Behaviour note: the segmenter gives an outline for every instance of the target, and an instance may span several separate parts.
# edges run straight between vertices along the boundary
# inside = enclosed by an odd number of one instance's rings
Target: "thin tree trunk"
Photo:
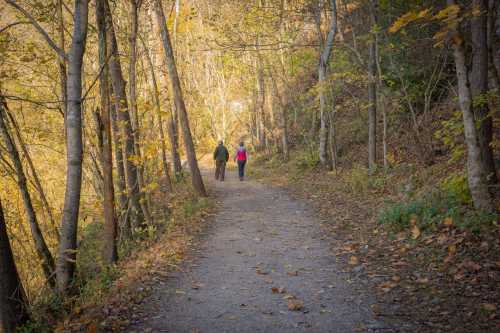
[[[6,224],[1,201],[0,202],[0,332],[9,333],[15,332],[17,327],[21,326],[29,320],[27,304],[27,300],[15,263],[7,232]]]
[[[466,55],[462,37],[458,31],[458,22],[454,24],[453,38],[451,38],[454,55],[456,71],[458,82],[459,105],[463,115],[465,141],[467,149],[467,160],[468,182],[475,208],[492,212],[493,206],[490,194],[488,190],[487,177],[484,167],[480,148],[478,138],[472,106],[472,98],[469,86],[468,74],[466,62]],[[450,21],[456,22],[457,18],[450,13]],[[456,5],[455,0],[448,0],[448,5]]]
[[[179,152],[177,114],[175,107],[171,102],[169,98],[167,98],[167,102],[168,106],[171,111],[167,117],[167,121],[166,128],[170,144],[173,172],[176,179],[178,179],[182,173],[182,165]],[[160,29],[157,24],[155,24],[153,20],[152,15],[149,15],[150,23],[152,27],[156,34],[161,34]],[[159,81],[157,87],[162,86]],[[153,58],[151,61],[153,62]],[[154,63],[156,64],[156,60]]]
[[[69,55],[67,88],[68,96],[68,106],[66,126],[67,146],[67,166],[66,185],[59,251],[59,255],[56,264],[58,289],[61,294],[66,293],[73,279],[76,265],[77,237],[77,231],[81,189],[83,149],[82,140],[82,68],[86,42],[88,19],[88,0],[75,0],[73,38]]]
[[[173,192],[173,187],[171,179],[170,174],[167,156],[166,140],[163,125],[163,121],[161,113],[161,109],[160,94],[153,64],[149,51],[144,43],[144,47],[146,54],[146,58],[150,72],[151,79],[150,83],[153,94],[154,101],[155,105],[155,109],[158,120],[159,131],[160,135],[161,145],[162,164],[166,185],[169,192]]]
[[[33,178],[33,182],[39,194],[41,202],[44,207],[48,217],[51,226],[57,239],[59,239],[59,231],[54,218],[53,214],[52,209],[49,204],[43,187],[32,159],[27,147],[24,141],[18,125],[16,120],[6,107],[7,113],[11,121],[16,137],[23,152],[23,154],[27,162]]]
[[[488,0],[472,0],[473,8],[478,11],[478,15],[473,15],[471,24],[472,40],[472,66],[470,76],[470,83],[473,105],[473,110],[475,118],[479,123],[478,138],[484,165],[488,177],[488,181],[491,185],[496,183],[496,171],[491,144],[493,137],[493,122],[490,114],[486,96],[488,92],[488,57],[487,22]]]
[[[155,11],[160,29],[164,49],[165,63],[168,69],[172,87],[176,108],[179,113],[187,158],[189,164],[193,186],[199,195],[206,196],[206,192],[198,165],[195,149],[191,133],[188,116],[183,98],[181,84],[179,79],[174,56],[163,10],[160,0],[155,0]]]
[[[376,66],[377,48],[375,32],[372,32],[369,49],[368,76],[368,98],[369,102],[368,111],[368,162],[370,175],[376,170],[376,141],[377,113],[377,101],[376,72]],[[377,18],[376,11],[378,6],[377,6],[376,0],[372,2],[374,8],[372,8],[372,27],[375,27],[377,23]]]
[[[257,58],[257,76],[258,98],[257,117],[258,139],[258,146],[261,150],[266,148],[266,143],[265,120],[265,105],[267,96],[265,90],[265,84],[264,73],[261,56],[258,53]]]
[[[326,104],[326,98],[325,94],[326,86],[326,75],[328,63],[331,55],[337,31],[337,13],[336,0],[330,0],[330,7],[331,18],[328,35],[324,43],[319,44],[324,44],[321,48],[318,69],[318,82],[319,88],[320,110],[320,122],[319,145],[319,154],[320,162],[324,165],[328,164],[327,152],[328,130],[328,120],[327,111],[325,110]],[[320,27],[320,22],[321,16],[319,16],[317,24],[318,28],[318,33],[320,37],[320,41],[323,39]]]
[[[174,173],[178,178],[182,173],[182,164],[179,151],[179,140],[178,119],[176,106],[170,102],[170,107],[171,111],[170,116],[168,120],[167,127],[169,135],[171,145],[171,149],[173,164]]]
[[[115,211],[115,204],[113,178],[112,148],[110,107],[109,88],[109,70],[106,63],[107,61],[106,25],[104,0],[96,0],[96,18],[98,30],[99,48],[99,62],[100,68],[103,68],[99,78],[100,90],[100,101],[101,107],[100,122],[98,130],[102,139],[102,144],[100,147],[100,153],[103,176],[103,188],[104,192],[103,199],[104,223],[104,234],[103,257],[104,263],[111,264],[118,260],[117,243],[117,221]]]
[[[328,133],[329,133],[328,140],[329,154],[331,159],[330,168],[332,170],[337,170],[338,163],[337,154],[337,144],[336,135],[335,122],[334,124],[336,111],[335,110],[335,100],[336,99],[332,98],[332,107],[330,112],[328,112],[328,122],[329,126]]]
[[[138,15],[142,0],[130,0],[131,10],[131,22],[129,40],[130,45],[129,66],[129,87],[130,109],[132,131],[134,138],[134,150],[136,159],[137,179],[139,190],[139,201],[145,221],[149,224],[153,224],[151,218],[144,192],[142,191],[145,187],[144,180],[144,175],[142,154],[140,144],[140,125],[137,106],[137,77],[136,73],[137,57],[137,44],[138,22]]]
[[[500,91],[500,74],[495,64],[495,56],[500,57],[500,36],[496,36],[496,31],[495,31],[497,19],[499,21],[498,32],[500,35],[500,18],[498,18],[499,13],[497,13],[497,10],[500,11],[500,5],[497,0],[489,0],[488,9],[488,29],[488,53],[489,69],[490,77],[492,84],[491,88]],[[496,55],[497,49],[499,53]]]
[[[131,220],[134,226],[142,225],[144,218],[142,209],[140,203],[140,189],[137,175],[138,175],[136,163],[133,161],[135,156],[135,146],[130,117],[125,87],[126,85],[123,76],[115,32],[108,0],[105,0],[107,35],[108,53],[110,56],[109,62],[110,76],[113,87],[114,98],[117,102],[117,111],[116,109],[119,131],[119,140],[123,146],[123,160],[125,172],[128,194],[128,199],[130,203]]]
[[[9,132],[9,129],[7,123],[7,115],[4,109],[5,102],[2,98],[0,101],[0,134],[3,139],[6,149],[12,161],[13,166],[16,172],[18,188],[21,193],[26,213],[37,255],[39,256],[45,276],[51,287],[55,287],[55,279],[54,270],[55,272],[54,260],[46,243],[39,225],[37,217],[33,205],[29,191],[27,182],[18,150]]]
[[[128,215],[128,204],[126,182],[126,178],[124,166],[122,145],[120,139],[117,111],[119,108],[119,102],[116,101],[110,105],[111,119],[111,127],[113,136],[112,141],[114,144],[114,153],[116,168],[117,180],[116,180],[118,191],[117,195],[118,197],[118,215],[120,219],[119,225],[120,235],[125,235],[130,236],[131,230],[130,219]],[[116,95],[112,91],[112,85],[109,85],[110,96]]]
[[[495,10],[494,17],[495,17],[493,25],[493,37],[492,50],[493,66],[495,67],[498,78],[498,81],[500,81],[500,5],[497,0],[492,0],[496,3],[494,9]]]
[[[58,62],[60,81],[60,90],[62,105],[62,110],[64,114],[66,120],[67,106],[67,80],[66,63],[65,59],[59,57]],[[57,0],[56,7],[58,23],[58,39],[60,49],[65,53],[65,41],[64,22],[62,6],[62,0]]]

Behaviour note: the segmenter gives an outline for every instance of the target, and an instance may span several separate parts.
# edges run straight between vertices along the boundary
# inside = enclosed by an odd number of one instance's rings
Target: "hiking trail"
[[[146,315],[129,327],[129,332],[307,332],[394,332],[387,325],[373,316],[370,306],[374,301],[368,296],[358,294],[348,282],[348,274],[342,273],[335,261],[335,255],[331,249],[333,240],[321,227],[320,222],[306,203],[291,198],[284,190],[251,180],[240,182],[235,172],[228,171],[225,182],[215,182],[212,175],[205,175],[210,189],[216,196],[218,204],[217,213],[202,236],[198,246],[191,250],[189,257],[176,272],[171,273],[165,284],[155,286],[150,297],[145,300],[139,311]]]

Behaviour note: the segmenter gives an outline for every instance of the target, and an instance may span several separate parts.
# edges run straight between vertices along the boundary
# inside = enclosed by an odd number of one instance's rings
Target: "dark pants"
[[[225,171],[226,161],[217,160],[216,162],[215,177],[216,180],[224,181],[225,175]]]
[[[237,161],[238,165],[238,169],[239,175],[240,180],[243,180],[244,176],[244,171],[246,163],[246,160],[239,160]]]

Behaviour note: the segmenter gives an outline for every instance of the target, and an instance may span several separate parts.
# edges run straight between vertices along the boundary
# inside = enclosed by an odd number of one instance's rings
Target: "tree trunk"
[[[120,141],[117,110],[119,109],[119,102],[116,101],[110,105],[112,134],[113,134],[112,142],[114,143],[114,152],[116,168],[118,194],[117,192],[119,208],[118,209],[120,235],[125,235],[130,236],[131,231],[130,218],[128,215],[128,204],[126,182],[126,178],[124,166],[122,145]],[[110,96],[113,96],[112,89],[112,85],[109,85]]]
[[[177,180],[182,173],[182,165],[179,150],[177,112],[173,104],[167,96],[167,102],[168,106],[171,111],[167,118],[167,128],[166,128],[170,144],[172,163],[174,176],[175,176]],[[150,20],[150,23],[154,30],[156,34],[160,34],[160,27],[153,22],[152,15],[148,15]],[[157,87],[162,86],[159,81]]]
[[[158,88],[158,84],[152,60],[149,51],[144,43],[145,54],[149,69],[151,78],[150,83],[153,94],[153,97],[155,105],[155,109],[158,120],[159,131],[160,135],[161,145],[162,164],[165,180],[166,185],[169,192],[173,192],[173,187],[170,174],[167,156],[167,151],[165,134],[163,126],[163,121],[161,113],[160,93]]]
[[[326,106],[325,86],[326,74],[326,65],[321,58],[318,70],[319,99],[320,105],[320,120],[319,143],[319,156],[320,162],[324,165],[326,165],[328,160],[327,153],[328,130],[327,123],[327,111],[325,110]]]
[[[1,200],[0,203],[0,332],[9,333],[15,332],[17,327],[22,325],[29,320],[26,296],[18,274],[9,240]]]
[[[479,14],[472,16],[471,26],[472,38],[472,66],[470,74],[470,86],[472,97],[473,110],[475,118],[479,125],[478,134],[479,144],[483,161],[489,184],[495,184],[497,180],[495,164],[491,145],[493,137],[493,122],[489,110],[487,98],[488,88],[488,52],[487,25],[488,0],[473,0],[472,4]]]
[[[102,145],[100,148],[100,154],[103,176],[103,188],[104,234],[103,259],[105,263],[110,264],[116,262],[118,258],[117,247],[117,221],[115,211],[115,204],[113,178],[112,147],[111,129],[110,122],[110,111],[109,84],[107,60],[106,25],[104,0],[96,0],[96,18],[98,30],[99,48],[99,64],[102,69],[99,77],[100,91],[100,100],[101,108],[99,129],[102,139]]]
[[[494,8],[495,12],[494,15],[495,19],[493,25],[493,35],[492,52],[493,64],[496,70],[497,75],[500,82],[500,5],[497,0],[492,0],[497,3]]]
[[[60,81],[60,90],[62,105],[62,111],[66,118],[67,108],[67,86],[66,88],[67,83],[66,62],[65,60],[59,57],[58,62]],[[58,28],[59,46],[64,53],[65,49],[65,45],[64,22],[62,6],[62,0],[57,0],[56,7],[58,23]]]
[[[495,59],[500,57],[500,3],[496,0],[489,0],[488,9],[488,33],[488,50],[489,72],[492,85],[491,89],[495,90],[500,91],[500,74],[497,68],[496,63],[497,61],[500,65],[500,59]],[[496,26],[496,22],[498,22],[498,28]],[[496,33],[496,32],[498,32],[498,37]],[[499,30],[497,31],[495,29]]]
[[[145,221],[140,203],[140,189],[137,175],[138,175],[136,163],[133,161],[135,156],[135,146],[131,123],[125,87],[126,85],[123,76],[115,32],[108,0],[105,1],[107,35],[108,53],[110,56],[109,62],[110,76],[113,87],[114,96],[113,97],[117,103],[117,116],[119,132],[119,140],[123,146],[123,158],[128,194],[130,205],[131,220],[134,226],[139,226]]]
[[[368,76],[369,81],[368,84],[368,100],[369,104],[368,109],[368,162],[370,175],[375,172],[376,166],[376,138],[377,116],[377,100],[376,77],[376,60],[377,54],[376,49],[377,49],[375,32],[372,32],[369,49]],[[372,1],[373,5],[372,12],[372,19],[373,23],[372,27],[375,27],[377,23],[376,11],[377,7],[376,1]]]
[[[183,98],[181,84],[179,79],[174,56],[163,10],[160,0],[155,0],[155,11],[160,29],[164,49],[165,63],[168,69],[172,87],[176,108],[179,113],[184,141],[185,149],[191,173],[192,183],[194,188],[200,196],[207,196],[206,192],[198,165],[195,149],[191,133],[188,116]]]
[[[171,149],[173,164],[174,173],[178,178],[182,173],[182,164],[179,151],[179,142],[178,117],[178,113],[175,105],[169,102],[171,111],[167,126],[171,145]]]
[[[67,148],[67,166],[66,185],[59,251],[56,267],[57,273],[57,285],[60,293],[65,294],[73,279],[76,265],[77,237],[77,231],[81,189],[83,148],[82,141],[82,71],[83,57],[85,50],[88,20],[88,0],[75,0],[73,38],[69,55],[67,88],[68,96],[68,105],[66,126]]]
[[[463,116],[465,140],[467,151],[467,160],[468,182],[475,208],[488,211],[493,211],[493,206],[490,194],[488,190],[487,177],[484,167],[472,108],[472,99],[469,84],[466,58],[463,38],[458,31],[458,23],[455,23],[453,34],[455,38],[451,38],[454,55],[458,87],[459,103]],[[456,5],[455,0],[448,0],[448,5]],[[450,20],[456,22],[457,18],[450,14]]]
[[[18,187],[21,194],[31,232],[37,255],[39,256],[45,276],[51,287],[55,287],[55,277],[54,273],[55,269],[54,264],[54,260],[46,243],[39,225],[35,210],[34,209],[30,195],[26,178],[19,153],[9,132],[7,122],[7,115],[4,109],[5,101],[0,99],[0,134],[3,139],[6,149],[12,161],[16,174]]]
[[[328,130],[328,120],[327,111],[325,110],[326,104],[326,100],[325,91],[327,66],[331,55],[337,31],[337,13],[336,0],[330,0],[330,7],[331,19],[328,34],[326,39],[323,44],[323,37],[320,27],[321,13],[319,13],[318,22],[317,21],[319,39],[322,45],[320,52],[320,57],[318,67],[318,81],[319,89],[320,111],[320,122],[319,145],[319,154],[320,162],[324,165],[328,164],[327,152]]]
[[[267,98],[265,91],[265,84],[264,73],[261,56],[258,53],[257,58],[257,77],[258,97],[257,118],[258,140],[258,146],[261,150],[265,149],[266,138],[265,125],[265,103]]]
[[[34,184],[39,194],[41,202],[44,207],[48,217],[50,225],[53,229],[54,234],[57,239],[60,237],[58,228],[55,221],[53,214],[52,209],[49,204],[46,196],[45,191],[41,183],[38,173],[32,160],[30,154],[26,145],[24,141],[20,130],[16,120],[12,114],[6,109],[8,115],[11,121],[15,134],[23,153],[32,175]]]
[[[136,73],[137,55],[138,12],[142,0],[130,0],[131,10],[131,20],[129,40],[130,45],[129,66],[129,87],[130,109],[132,131],[134,138],[134,151],[136,159],[137,180],[139,189],[139,201],[145,221],[149,224],[152,224],[150,213],[144,193],[141,189],[145,189],[144,180],[144,175],[142,154],[140,144],[140,126],[137,107],[137,77]]]

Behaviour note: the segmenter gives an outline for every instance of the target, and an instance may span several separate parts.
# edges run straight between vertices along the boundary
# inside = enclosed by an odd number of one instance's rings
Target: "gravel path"
[[[305,203],[293,199],[282,190],[253,181],[239,182],[234,172],[229,172],[225,182],[208,181],[219,202],[219,210],[207,233],[192,254],[193,260],[185,264],[180,271],[173,273],[165,284],[154,289],[153,294],[145,303],[141,311],[148,314],[147,318],[131,327],[129,332],[274,332],[393,332],[381,322],[374,318],[369,307],[371,300],[354,292],[348,282],[348,276],[340,272],[331,249],[331,241]]]

